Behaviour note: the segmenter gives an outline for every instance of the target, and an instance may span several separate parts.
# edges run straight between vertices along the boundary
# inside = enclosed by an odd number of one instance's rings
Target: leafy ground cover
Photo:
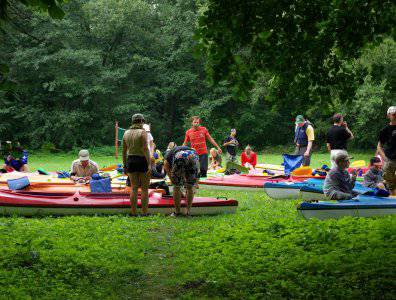
[[[242,299],[268,298],[272,299],[285,298],[348,298],[393,299],[396,291],[396,276],[394,270],[396,263],[396,217],[362,219],[356,218],[323,221],[305,220],[298,215],[295,208],[298,201],[275,201],[258,192],[200,190],[198,194],[209,196],[224,196],[237,199],[240,204],[237,214],[173,219],[166,216],[152,216],[144,218],[131,218],[122,216],[100,217],[25,218],[13,217],[0,219],[0,299],[102,299],[225,298]],[[53,166],[59,166],[58,160]]]

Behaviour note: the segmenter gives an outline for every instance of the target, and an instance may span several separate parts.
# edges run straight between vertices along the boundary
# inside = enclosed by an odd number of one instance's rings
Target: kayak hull
[[[66,196],[62,194],[35,194],[11,192],[0,192],[0,215],[39,216],[53,215],[57,216],[80,215],[110,215],[119,214],[124,215],[129,214],[130,210],[129,195],[105,194],[81,194],[77,191],[75,194]],[[216,198],[195,197],[193,203],[191,210],[191,215],[210,215],[226,213],[235,213],[238,206],[238,201]],[[159,193],[151,193],[149,198],[149,214],[171,214],[174,210],[174,202],[172,197],[164,196]],[[182,199],[181,203],[182,211],[186,210],[186,200]],[[138,201],[138,208],[141,207],[140,198]]]
[[[396,214],[396,198],[387,198],[372,196],[364,196],[360,195],[354,199],[334,202],[324,201],[320,201],[316,203],[304,202],[297,207],[298,212],[307,219],[312,218],[322,219],[321,220],[332,218],[342,218],[347,216],[356,217],[379,217]]]

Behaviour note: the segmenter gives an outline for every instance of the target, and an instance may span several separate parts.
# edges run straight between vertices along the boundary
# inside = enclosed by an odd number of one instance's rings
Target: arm
[[[150,153],[148,147],[147,138],[147,134],[144,130],[143,133],[141,137],[143,142],[142,145],[142,150],[147,161],[148,165],[149,173],[151,170],[151,164]]]
[[[385,158],[385,154],[383,149],[382,146],[381,142],[378,142],[377,148],[377,152],[381,157],[383,161]]]
[[[331,150],[330,144],[328,143],[326,143],[327,150],[330,152]]]
[[[122,143],[122,153],[123,167],[125,168],[127,161],[127,145],[125,141],[125,138],[123,138]]]
[[[222,152],[221,148],[218,146],[218,145],[210,135],[208,132],[207,137],[208,139],[212,144],[214,146],[218,149],[218,153],[221,154]]]
[[[182,146],[187,146],[187,145],[189,141],[189,139],[188,130],[185,135],[185,138],[183,143]]]
[[[345,128],[347,132],[349,135],[348,141],[349,140],[355,139],[354,138],[354,136],[350,129],[349,129],[347,125]]]
[[[164,163],[164,169],[167,175],[168,174],[169,176],[170,172],[170,168],[169,164],[167,160],[165,160]]]
[[[257,163],[257,155],[255,152],[252,158],[252,163],[250,163],[254,166],[252,167],[255,167]]]
[[[308,141],[307,149],[305,153],[304,152],[304,156],[309,156],[309,154],[312,148],[313,142],[314,141]]]

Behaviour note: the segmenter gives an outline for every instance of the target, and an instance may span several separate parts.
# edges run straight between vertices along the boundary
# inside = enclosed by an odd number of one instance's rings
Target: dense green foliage
[[[117,299],[213,298],[224,297],[236,299],[258,298],[329,299],[339,298],[362,299],[392,299],[396,290],[394,268],[396,262],[395,249],[396,218],[360,219],[346,218],[341,220],[307,221],[297,216],[294,202],[288,201],[271,201],[261,193],[200,191],[201,195],[222,195],[238,199],[240,206],[236,215],[223,215],[212,217],[175,218],[156,216],[144,218],[110,217],[18,218],[0,218],[0,293],[4,298],[21,299],[31,298],[36,299]]]
[[[376,143],[378,132],[386,122],[384,115],[387,106],[394,104],[396,75],[396,44],[392,38],[380,39],[360,51],[352,51],[352,45],[358,47],[374,39],[367,31],[368,26],[373,26],[374,33],[386,32],[393,23],[391,1],[374,2],[378,9],[373,12],[363,5],[358,7],[352,18],[347,17],[352,0],[343,14],[328,1],[321,1],[311,7],[310,1],[291,7],[280,17],[264,19],[266,24],[276,26],[280,31],[253,40],[258,43],[268,41],[264,48],[257,46],[256,57],[245,51],[234,53],[238,64],[228,64],[242,80],[249,73],[255,78],[244,102],[237,98],[233,78],[211,87],[205,78],[205,64],[213,64],[213,56],[193,55],[198,45],[193,38],[196,30],[202,44],[203,29],[213,33],[218,27],[206,27],[198,18],[212,16],[212,2],[193,0],[173,0],[161,1],[143,0],[107,1],[71,0],[62,5],[65,17],[57,21],[41,11],[32,11],[17,1],[9,1],[13,8],[8,13],[9,21],[0,28],[0,71],[9,69],[6,80],[0,78],[0,115],[5,121],[0,126],[1,139],[18,140],[31,149],[50,143],[57,148],[68,150],[73,148],[112,144],[114,136],[113,121],[118,120],[121,127],[128,127],[131,115],[139,111],[147,115],[157,144],[162,150],[171,139],[180,144],[185,130],[189,125],[188,116],[198,114],[218,142],[223,140],[231,128],[237,128],[239,138],[244,146],[249,143],[257,149],[275,145],[283,145],[282,152],[292,146],[295,115],[304,113],[315,126],[317,138],[316,147],[323,148],[325,134],[330,124],[330,116],[336,112],[346,113],[351,128],[355,133],[354,147],[372,149]],[[224,41],[233,42],[232,32],[242,35],[245,29],[240,20],[245,6],[238,6],[236,20],[224,36]],[[273,66],[257,73],[250,70],[260,56],[266,56]],[[340,55],[330,46],[351,37],[351,43],[343,46],[346,55]],[[267,1],[256,13],[262,12],[271,6],[278,12],[285,5]],[[316,12],[323,6],[323,16],[337,23],[320,23],[321,32],[315,25],[321,17]],[[354,25],[331,35],[331,27],[347,21]],[[320,70],[327,70],[327,78],[313,85],[312,74],[324,75]],[[327,59],[325,64],[321,61],[334,52],[336,68]],[[301,53],[290,60],[287,55],[300,49],[295,45],[302,45]],[[246,17],[250,27],[261,18]],[[319,57],[309,54],[317,45],[316,55],[322,53],[325,57]],[[288,45],[286,32],[295,35]],[[304,42],[304,38],[311,42],[317,37],[317,44]],[[368,14],[367,24],[359,22]],[[371,120],[370,130],[366,130],[367,120]],[[359,27],[355,38],[350,33]],[[261,29],[256,27],[249,39]],[[269,47],[278,41],[283,43],[275,47]],[[246,6],[252,5],[261,1],[250,1]],[[230,17],[233,21],[233,15],[228,13],[222,17]],[[232,0],[228,9],[235,9]],[[299,33],[298,26],[305,29]],[[219,17],[218,24],[225,20]]]

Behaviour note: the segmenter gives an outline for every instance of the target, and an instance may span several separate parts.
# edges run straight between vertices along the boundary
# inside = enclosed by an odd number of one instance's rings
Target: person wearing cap
[[[379,135],[379,139],[377,147],[377,151],[381,157],[384,163],[383,168],[383,177],[389,189],[390,194],[395,197],[396,193],[396,131],[396,106],[390,106],[387,112],[387,116],[390,120],[389,124],[380,131]]]
[[[374,188],[385,189],[385,186],[383,181],[382,172],[382,163],[379,157],[372,157],[370,161],[370,168],[364,175],[363,186],[371,188]]]
[[[336,154],[335,158],[336,166],[332,168],[326,176],[323,187],[323,191],[328,198],[332,200],[346,200],[354,197],[358,194],[353,191],[357,175],[356,169],[352,171],[352,175],[349,174],[347,170],[350,164],[348,153],[343,150]]]
[[[226,161],[229,162],[233,162],[237,163],[237,147],[241,145],[240,144],[238,140],[236,138],[236,133],[237,133],[236,129],[231,129],[230,135],[224,140],[223,145],[226,149],[227,153],[226,154]]]
[[[131,216],[137,216],[137,206],[138,188],[141,187],[141,196],[142,214],[146,215],[148,211],[148,190],[150,182],[150,176],[151,162],[148,144],[148,135],[146,131],[143,127],[145,120],[143,114],[134,114],[132,117],[132,125],[124,134],[122,142],[122,155],[124,168],[124,172],[128,175],[131,185],[130,204],[131,202]]]
[[[303,166],[309,166],[311,158],[312,152],[312,147],[314,139],[315,139],[314,134],[314,130],[310,122],[306,120],[302,115],[297,115],[295,123],[296,127],[295,128],[295,135],[294,142],[296,146],[295,155],[304,155]]]
[[[206,128],[200,125],[200,118],[197,116],[193,116],[191,120],[192,120],[192,128],[186,131],[185,138],[182,146],[187,146],[188,143],[190,143],[192,148],[196,151],[199,157],[200,169],[200,177],[206,177],[208,168],[208,152],[206,142],[207,138],[217,149],[219,154],[222,155],[222,150],[211,136]]]
[[[332,118],[333,122],[333,126],[329,130],[327,134],[327,148],[330,153],[331,168],[335,167],[335,158],[338,153],[343,150],[347,151],[347,142],[355,137],[349,128],[342,115],[336,112]]]
[[[98,173],[99,169],[97,164],[89,158],[89,151],[84,149],[79,151],[79,157],[78,159],[73,161],[72,163],[70,175],[71,175],[71,180],[86,180],[84,181],[90,180],[93,174]]]

